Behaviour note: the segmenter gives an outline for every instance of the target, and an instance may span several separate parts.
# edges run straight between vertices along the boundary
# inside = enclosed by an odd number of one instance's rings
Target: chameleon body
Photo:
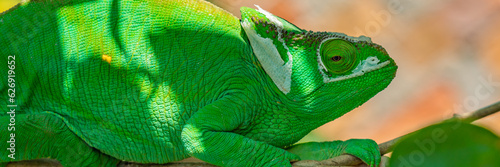
[[[0,115],[0,162],[4,165],[8,162],[44,158],[56,159],[65,166],[114,166],[120,161],[163,164],[193,156],[210,163],[222,166],[290,166],[290,160],[330,158],[342,154],[353,154],[372,166],[378,165],[380,157],[375,141],[362,139],[293,145],[310,131],[345,114],[363,103],[388,86],[395,75],[397,66],[384,49],[366,37],[352,37],[339,33],[306,31],[262,9],[241,8],[241,20],[210,3],[192,0],[54,0],[50,1],[40,0],[22,4],[0,16],[1,75],[15,71],[15,102],[9,101],[12,81],[4,76],[0,82],[2,111]],[[15,110],[15,130],[10,129],[12,120],[11,108]],[[9,141],[15,137],[15,151],[9,150]],[[3,107],[14,104],[18,106],[8,108]]]

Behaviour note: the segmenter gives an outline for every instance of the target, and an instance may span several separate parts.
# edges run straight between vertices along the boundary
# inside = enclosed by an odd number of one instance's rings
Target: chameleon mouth
[[[361,94],[364,94],[367,90],[374,89],[380,89],[378,92],[386,88],[396,76],[397,69],[398,67],[393,60],[387,60],[388,64],[376,70],[369,72],[368,71],[365,75],[368,77],[372,75],[375,75],[384,76],[379,79],[375,81],[372,85],[366,87],[361,90]],[[378,78],[380,77],[375,77]]]
[[[381,73],[393,73],[391,74],[382,74],[385,76],[391,76],[389,77],[383,77],[383,78],[376,81],[371,85],[368,86],[364,88],[359,91],[356,91],[355,95],[352,96],[357,96],[362,95],[373,94],[369,97],[376,95],[377,94],[386,88],[391,83],[394,78],[396,73],[395,70],[396,68],[397,70],[397,66],[390,66],[379,70],[384,70],[379,72]],[[375,90],[377,91],[372,91]]]
[[[394,61],[395,60],[390,59],[392,60],[387,60],[391,62],[386,66],[381,69],[380,69],[382,73],[384,73],[391,72],[392,70],[392,75],[390,75],[391,77],[389,78],[393,78],[397,75],[396,74],[398,67]]]
[[[381,69],[379,69],[379,75],[386,76],[381,79],[375,82],[375,84],[366,88],[365,90],[370,88],[372,87],[383,86],[382,90],[383,89],[389,85],[391,81],[395,78],[397,69],[398,68],[392,60],[390,64],[389,64],[385,67]],[[370,75],[369,73],[368,75]]]

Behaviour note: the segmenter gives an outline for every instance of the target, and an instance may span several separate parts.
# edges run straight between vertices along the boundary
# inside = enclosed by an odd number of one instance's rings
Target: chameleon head
[[[286,21],[264,10],[257,6],[257,10],[249,8],[242,8],[242,26],[249,40],[255,55],[268,75],[276,86],[290,102],[291,107],[299,113],[315,116],[321,115],[336,118],[350,111],[365,102],[379,92],[386,88],[395,76],[397,68],[394,60],[390,58],[384,48],[371,42],[370,38],[362,36],[358,37],[351,37],[341,33],[305,31]]]

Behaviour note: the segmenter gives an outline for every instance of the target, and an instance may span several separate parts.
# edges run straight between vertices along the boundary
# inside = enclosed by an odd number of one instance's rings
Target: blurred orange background
[[[500,0],[448,0],[442,1],[422,0],[418,1],[402,0],[284,0],[212,0],[212,2],[239,17],[239,7],[244,6],[251,7],[255,4],[272,13],[285,19],[306,30],[342,32],[352,36],[366,35],[372,37],[372,41],[384,46],[399,66],[397,76],[389,87],[359,108],[334,121],[318,128],[302,141],[319,140],[345,140],[351,138],[371,138],[380,143],[405,134],[450,117],[454,114],[461,114],[475,110],[500,100]],[[492,130],[500,135],[500,113],[475,122]],[[6,10],[21,0],[0,0],[0,11]]]

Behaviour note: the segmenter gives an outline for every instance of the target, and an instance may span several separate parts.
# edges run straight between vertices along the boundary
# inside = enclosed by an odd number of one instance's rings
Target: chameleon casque
[[[57,159],[63,166],[115,166],[121,161],[163,164],[192,156],[213,164],[223,166],[290,166],[290,160],[325,159],[344,154],[353,154],[371,166],[378,166],[380,158],[377,143],[368,139],[294,144],[312,130],[339,117],[357,107],[388,86],[395,76],[397,66],[384,49],[366,37],[351,37],[341,33],[306,31],[262,9],[241,8],[241,19],[205,1],[185,0],[37,0],[24,3],[0,15],[0,70],[2,77],[0,82],[2,111],[0,115],[0,161],[2,165],[15,161],[45,158]],[[10,88],[7,75],[15,64],[15,103],[9,101]],[[6,106],[16,104],[14,116]],[[15,138],[15,151],[9,150],[10,142]],[[14,118],[15,130],[8,128]]]

